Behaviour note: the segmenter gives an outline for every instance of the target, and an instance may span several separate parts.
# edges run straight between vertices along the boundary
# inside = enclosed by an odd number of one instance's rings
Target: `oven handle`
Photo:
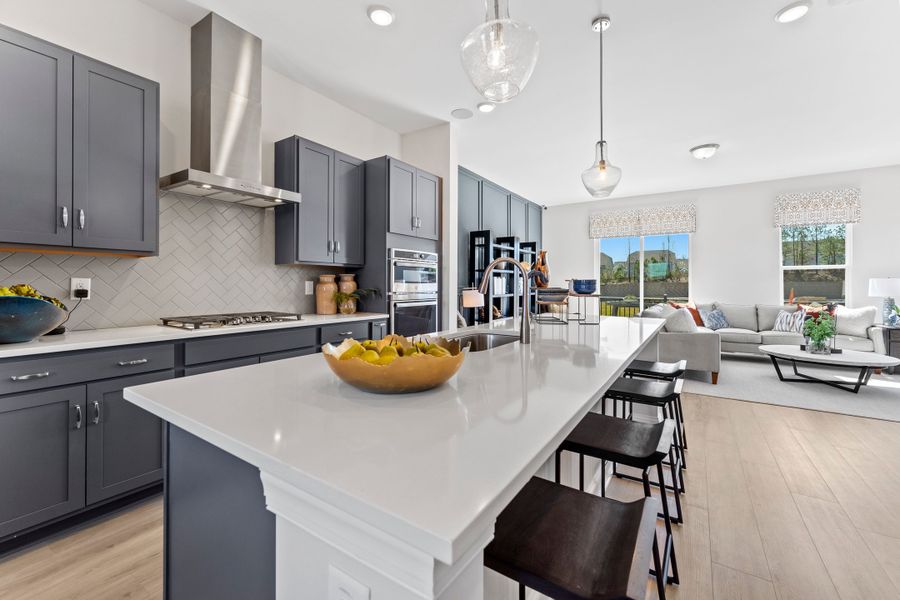
[[[396,300],[392,302],[392,306],[405,307],[432,306],[437,306],[437,300],[415,301],[400,301]]]
[[[438,266],[438,262],[426,261],[400,260],[396,260],[392,262],[392,266],[419,267],[429,267],[437,270]]]

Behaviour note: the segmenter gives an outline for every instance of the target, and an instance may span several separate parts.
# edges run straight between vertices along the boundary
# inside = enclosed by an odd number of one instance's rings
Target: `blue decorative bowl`
[[[9,296],[0,296],[0,343],[8,343],[27,342],[47,333],[60,326],[67,317],[67,312],[44,300],[29,297]]]
[[[594,279],[575,279],[573,282],[573,290],[576,294],[585,295],[594,294],[597,289],[597,281]]]

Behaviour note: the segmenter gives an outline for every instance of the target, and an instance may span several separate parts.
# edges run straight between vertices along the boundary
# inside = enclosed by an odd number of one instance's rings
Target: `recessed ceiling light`
[[[386,27],[392,24],[394,20],[394,14],[390,9],[384,6],[374,5],[369,7],[367,13],[370,20],[375,24],[382,27]]]
[[[478,110],[483,113],[489,113],[493,112],[496,106],[495,104],[488,102],[482,102],[477,105]]]
[[[708,159],[714,156],[717,152],[720,146],[714,143],[697,146],[690,149],[690,153],[697,159],[702,160]]]
[[[470,110],[462,108],[458,108],[451,111],[451,114],[454,118],[463,120],[472,118],[474,114]]]
[[[776,13],[775,18],[776,22],[784,24],[794,22],[804,17],[810,9],[810,2],[807,0],[802,0],[788,5]]]

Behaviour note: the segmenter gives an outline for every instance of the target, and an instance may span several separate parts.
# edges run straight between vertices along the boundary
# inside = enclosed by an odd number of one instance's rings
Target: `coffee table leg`
[[[791,363],[792,369],[796,377],[794,378],[788,378],[784,377],[777,358],[770,354],[770,358],[772,362],[779,380],[784,382],[807,383],[820,383],[852,393],[858,393],[861,387],[867,385],[872,373],[872,369],[868,367],[861,367],[859,373],[856,383],[847,383],[822,379],[806,374],[798,372],[797,361],[788,359],[784,359]],[[830,365],[829,366],[836,367],[836,365]]]
[[[778,377],[780,381],[786,381],[779,366],[777,358],[774,356],[769,356],[772,362]],[[796,364],[794,363],[795,373],[796,371]]]

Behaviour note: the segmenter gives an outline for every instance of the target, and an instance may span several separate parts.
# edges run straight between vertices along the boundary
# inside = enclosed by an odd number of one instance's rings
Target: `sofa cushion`
[[[797,305],[766,305],[758,304],[756,307],[757,311],[758,331],[770,331],[774,330],[777,317],[782,311],[793,313],[797,311]]]
[[[755,332],[759,331],[757,319],[756,305],[741,305],[716,303],[716,308],[722,312],[728,322],[730,327],[749,330]]]
[[[805,337],[801,334],[797,332],[775,331],[762,331],[760,333],[762,340],[762,344],[773,345],[802,345],[805,341]]]
[[[666,331],[676,333],[695,333],[698,328],[690,311],[686,308],[679,308],[666,318]]]
[[[853,309],[840,305],[835,309],[836,327],[836,333],[849,336],[861,337],[868,338],[868,328],[874,326],[878,310],[873,306]]]
[[[705,326],[713,331],[729,327],[729,323],[722,312],[714,309],[715,310],[709,311],[701,310],[700,313]]]
[[[865,351],[874,352],[874,343],[870,338],[866,337],[851,336],[842,334],[837,334],[834,339],[834,347],[846,350]]]
[[[753,331],[748,329],[732,327],[716,330],[723,342],[755,344],[762,344],[762,338],[759,332]]]

